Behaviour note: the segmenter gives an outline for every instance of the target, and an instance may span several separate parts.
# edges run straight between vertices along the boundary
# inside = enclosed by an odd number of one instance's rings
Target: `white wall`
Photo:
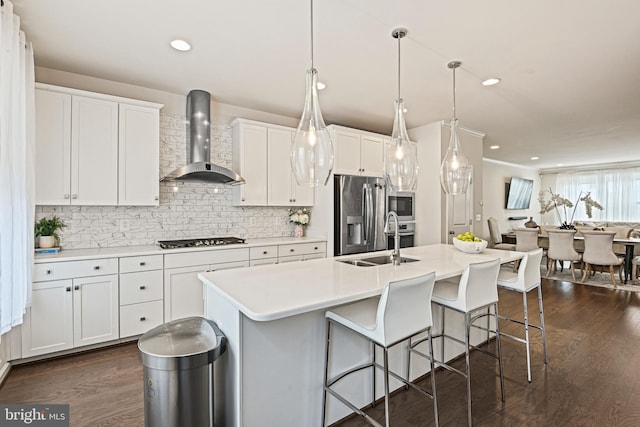
[[[441,241],[441,230],[442,218],[441,188],[439,178],[440,160],[442,156],[441,151],[441,121],[408,130],[411,141],[416,141],[418,148],[419,173],[416,191],[416,205],[415,209],[416,227],[415,242],[416,246],[438,243]]]
[[[541,186],[539,173],[537,169],[529,168],[518,165],[486,159],[483,159],[483,198],[484,196],[482,235],[483,239],[489,239],[489,232],[486,220],[490,217],[496,218],[501,232],[520,227],[531,217],[540,225],[541,221],[539,211],[538,194],[540,190]],[[513,176],[534,180],[530,206],[530,209],[514,210],[509,210],[505,209],[505,184]],[[527,219],[516,221],[510,221],[508,217],[526,216]]]

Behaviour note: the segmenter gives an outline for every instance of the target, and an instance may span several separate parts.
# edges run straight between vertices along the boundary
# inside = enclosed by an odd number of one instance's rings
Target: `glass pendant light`
[[[417,145],[409,140],[404,117],[404,104],[403,100],[400,96],[400,39],[406,36],[408,30],[404,28],[397,28],[392,31],[392,36],[398,40],[398,97],[395,103],[394,123],[391,138],[385,145],[384,160],[384,165],[385,177],[387,184],[392,191],[411,191],[415,190],[418,174]]]
[[[448,68],[453,69],[453,117],[450,124],[451,132],[449,145],[445,156],[442,162],[440,170],[440,179],[443,190],[446,194],[454,195],[463,194],[467,192],[471,178],[472,169],[468,160],[461,149],[458,137],[458,120],[456,116],[455,89],[455,71],[462,63],[458,61],[453,61],[448,64]]]
[[[326,185],[333,169],[334,154],[332,141],[323,119],[319,105],[317,83],[318,85],[318,74],[313,61],[313,0],[311,0],[311,65],[306,74],[306,97],[301,119],[294,136],[290,154],[291,166],[298,184],[309,186]]]

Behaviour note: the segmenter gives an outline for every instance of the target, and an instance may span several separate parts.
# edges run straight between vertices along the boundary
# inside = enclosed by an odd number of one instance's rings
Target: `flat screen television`
[[[533,186],[533,180],[516,177],[512,177],[509,183],[505,183],[505,208],[509,210],[523,209],[527,209],[530,207],[530,203]]]

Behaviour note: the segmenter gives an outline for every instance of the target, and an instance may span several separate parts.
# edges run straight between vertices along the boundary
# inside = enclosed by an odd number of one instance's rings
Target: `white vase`
[[[54,236],[40,236],[39,239],[39,247],[42,248],[51,248],[55,246],[56,242],[56,240]]]
[[[299,238],[305,237],[304,236],[304,227],[301,225],[295,225],[294,228],[294,237]]]

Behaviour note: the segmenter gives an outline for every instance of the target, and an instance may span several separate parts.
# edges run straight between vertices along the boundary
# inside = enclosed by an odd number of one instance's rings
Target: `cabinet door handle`
[[[46,270],[46,274],[49,275],[52,273],[52,270]]]
[[[154,199],[154,200],[158,201],[159,200],[159,196],[155,196]]]
[[[72,199],[77,199],[78,197],[78,195],[77,194],[73,194],[72,197]]]
[[[70,195],[69,194],[65,194],[63,195],[64,199],[69,199],[70,197]]]
[[[144,285],[142,285],[138,288],[141,290],[145,290],[146,288],[146,286]]]
[[[140,266],[145,266],[146,264],[146,262],[142,261],[144,262],[140,262]]]
[[[71,292],[71,287],[66,287],[66,292]]]
[[[75,285],[74,288],[75,291],[80,290],[80,286],[79,285]]]
[[[94,270],[99,270],[100,268],[99,264],[98,266],[97,264],[95,267],[94,265]]]
[[[142,316],[141,318],[140,316],[140,321],[145,321],[146,319],[146,317]]]

